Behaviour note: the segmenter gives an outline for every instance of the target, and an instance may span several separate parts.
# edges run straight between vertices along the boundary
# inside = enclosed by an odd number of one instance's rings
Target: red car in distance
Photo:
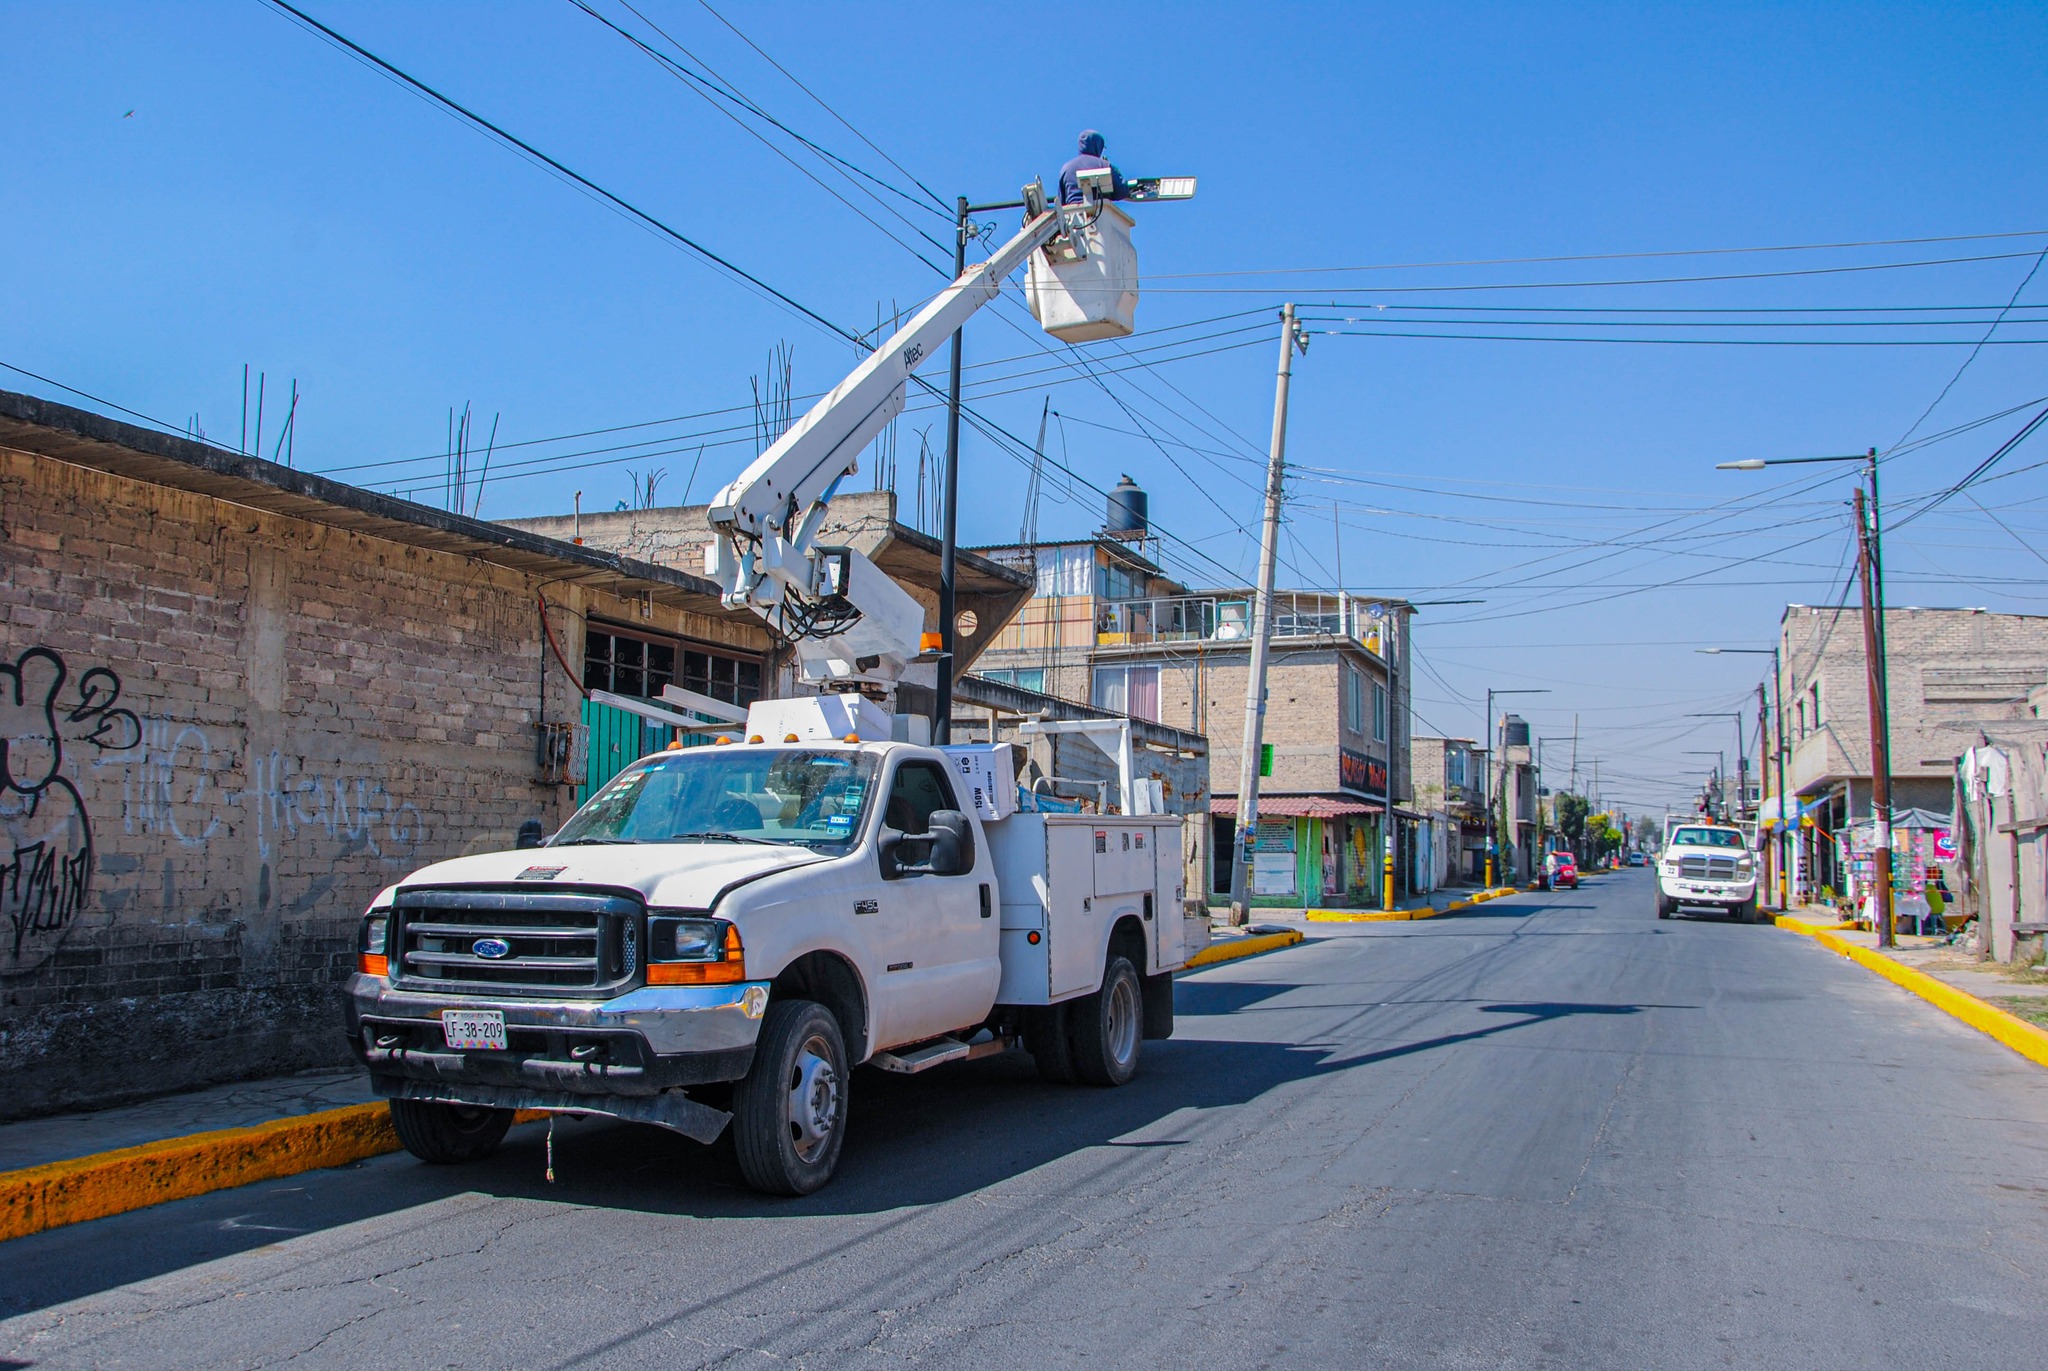
[[[1576,888],[1578,881],[1578,871],[1574,854],[1568,851],[1554,851],[1546,855],[1544,873],[1546,889],[1566,888]]]

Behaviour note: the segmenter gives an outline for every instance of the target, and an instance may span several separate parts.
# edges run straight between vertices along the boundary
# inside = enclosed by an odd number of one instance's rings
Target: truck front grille
[[[1687,856],[1680,859],[1680,876],[1685,879],[1731,881],[1737,879],[1737,859],[1733,857],[1720,857]]]
[[[390,940],[393,982],[401,988],[526,995],[587,996],[611,993],[638,974],[644,908],[637,899],[609,892],[488,888],[426,888],[402,890],[396,899]]]

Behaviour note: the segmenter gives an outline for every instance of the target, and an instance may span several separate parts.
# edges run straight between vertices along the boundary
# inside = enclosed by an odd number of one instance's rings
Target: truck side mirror
[[[529,818],[520,825],[515,844],[517,850],[533,849],[543,846],[545,833],[542,822],[537,818]]]
[[[959,810],[936,810],[929,817],[931,850],[927,865],[932,874],[957,875],[971,871],[975,863],[975,852],[971,826],[966,815]]]

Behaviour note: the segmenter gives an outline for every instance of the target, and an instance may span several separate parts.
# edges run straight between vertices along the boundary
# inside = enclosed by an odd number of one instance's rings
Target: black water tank
[[[1106,533],[1113,537],[1129,539],[1144,539],[1148,533],[1148,496],[1126,473],[1108,495]]]

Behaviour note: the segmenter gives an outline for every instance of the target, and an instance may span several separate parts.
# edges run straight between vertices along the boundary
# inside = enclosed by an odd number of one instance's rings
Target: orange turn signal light
[[[389,974],[388,957],[382,954],[358,953],[358,971],[362,974],[388,978]]]
[[[1027,934],[1027,942],[1032,945],[1036,945],[1040,943],[1041,939],[1041,934],[1036,931],[1032,931]]]
[[[920,651],[938,651],[943,649],[943,634],[935,632],[923,632],[920,638]]]
[[[746,981],[744,964],[720,961],[715,962],[665,963],[650,963],[647,969],[647,984],[651,986],[689,986],[731,984]]]

